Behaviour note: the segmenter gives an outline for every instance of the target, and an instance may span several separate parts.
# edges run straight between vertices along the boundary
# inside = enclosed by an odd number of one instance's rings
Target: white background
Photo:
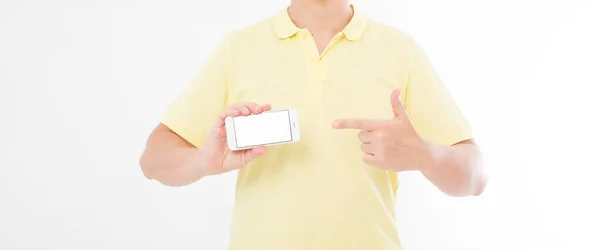
[[[286,0],[168,0],[159,1],[119,0],[61,0],[49,1],[1,0],[0,9],[0,249],[94,250],[99,249],[226,249],[236,173],[212,177],[185,188],[169,188],[143,178],[137,162],[147,136],[170,101],[182,91],[216,43],[231,29],[263,18],[288,5]],[[599,249],[600,152],[597,91],[600,81],[600,2],[593,0],[512,0],[492,1],[470,0],[364,0],[354,2],[371,17],[407,31],[422,45],[473,125],[486,157],[486,165],[491,177],[488,188],[482,197],[456,199],[444,196],[417,174],[402,174],[397,207],[399,232],[409,250]]]

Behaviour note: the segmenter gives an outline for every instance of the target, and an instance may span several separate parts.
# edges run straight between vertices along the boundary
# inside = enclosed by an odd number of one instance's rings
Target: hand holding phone
[[[226,125],[226,130],[228,145],[229,149],[234,151],[263,146],[291,143],[299,141],[300,137],[298,118],[296,109],[280,109],[278,110],[266,111],[259,114],[254,114],[247,116],[227,117],[225,121]]]
[[[240,150],[233,151],[228,148],[226,130],[225,125],[227,117],[233,117],[255,115],[271,110],[271,104],[261,105],[249,102],[237,103],[229,105],[218,117],[213,125],[205,142],[201,149],[200,161],[199,164],[203,172],[207,175],[212,175],[219,174],[238,169],[242,167],[252,160],[258,158],[266,153],[266,147],[261,146]]]

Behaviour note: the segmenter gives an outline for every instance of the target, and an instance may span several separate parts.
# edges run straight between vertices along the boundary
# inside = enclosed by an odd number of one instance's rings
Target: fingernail
[[[334,128],[339,128],[340,124],[339,125],[339,121],[334,121],[332,125]]]

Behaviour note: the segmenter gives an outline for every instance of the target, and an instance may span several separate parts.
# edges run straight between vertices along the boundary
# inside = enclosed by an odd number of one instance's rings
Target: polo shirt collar
[[[286,7],[285,9],[276,14],[272,19],[271,22],[273,26],[275,32],[278,38],[283,39],[291,37],[297,33],[300,29],[294,24],[289,16],[287,9]]]
[[[272,24],[277,37],[280,39],[284,39],[289,38],[295,35],[300,29],[293,22],[290,17],[286,8],[275,15],[272,19]],[[344,28],[342,32],[347,39],[351,41],[357,41],[361,39],[367,26],[367,19],[363,16],[357,11],[355,9],[353,5],[350,5],[353,10],[353,16],[347,26]]]

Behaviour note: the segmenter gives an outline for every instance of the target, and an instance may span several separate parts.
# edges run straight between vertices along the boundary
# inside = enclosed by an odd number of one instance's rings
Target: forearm
[[[200,150],[190,145],[183,145],[176,140],[164,140],[164,138],[150,138],[145,150],[140,159],[140,165],[144,174],[147,178],[156,180],[161,183],[168,186],[185,186],[197,181],[206,175],[201,170],[203,169],[199,166],[200,158]],[[169,143],[152,143],[150,140],[154,140],[169,141]],[[157,137],[164,136],[176,136],[168,133],[162,133],[155,136]]]
[[[423,175],[443,192],[451,196],[461,196],[478,195],[482,193],[486,185],[487,179],[483,170],[482,161],[482,156],[478,146],[471,142],[461,143],[451,146],[445,146],[429,142],[430,147],[433,155],[434,163],[427,167],[421,170]]]

